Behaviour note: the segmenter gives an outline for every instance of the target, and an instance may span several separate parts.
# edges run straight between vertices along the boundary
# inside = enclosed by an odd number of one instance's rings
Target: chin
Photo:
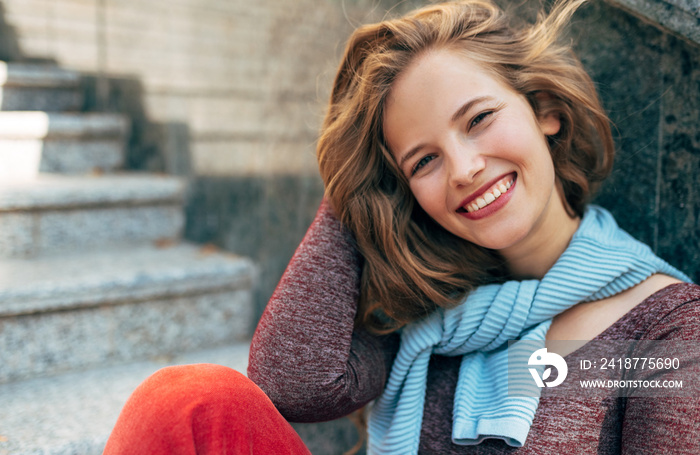
[[[485,248],[497,251],[505,250],[514,246],[521,242],[521,241],[527,237],[527,232],[522,232],[519,231],[503,233],[492,237],[482,238],[470,240],[471,242],[484,248]]]

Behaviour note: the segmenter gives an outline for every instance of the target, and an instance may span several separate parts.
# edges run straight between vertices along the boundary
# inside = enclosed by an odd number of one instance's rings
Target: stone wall
[[[594,79],[613,124],[618,153],[613,175],[606,183],[598,199],[599,203],[611,209],[622,226],[634,235],[649,244],[657,253],[685,271],[696,281],[700,279],[700,149],[700,43],[695,42],[697,35],[683,34],[683,26],[669,31],[654,24],[652,15],[638,16],[639,10],[628,10],[634,1],[624,0],[628,7],[619,10],[617,1],[612,3],[596,2],[582,10],[573,27],[576,47],[586,67]],[[700,31],[700,20],[694,19],[693,33]],[[674,0],[670,3],[682,4],[684,0]]]
[[[673,33],[681,38],[700,45],[700,4],[695,0],[607,0],[650,23],[659,26],[664,27],[665,31]]]

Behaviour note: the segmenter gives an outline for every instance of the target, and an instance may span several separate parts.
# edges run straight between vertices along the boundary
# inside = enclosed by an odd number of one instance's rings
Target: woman
[[[590,80],[568,48],[556,43],[557,34],[582,1],[564,1],[533,27],[512,30],[501,12],[488,1],[469,0],[426,7],[399,19],[360,28],[352,35],[337,75],[317,151],[327,198],[285,273],[258,326],[251,350],[248,375],[266,394],[234,374],[211,366],[168,369],[148,380],[128,403],[107,447],[126,447],[138,418],[151,435],[165,413],[176,416],[178,432],[161,425],[155,432],[161,439],[185,438],[176,447],[230,444],[261,453],[305,453],[305,448],[285,421],[323,421],[346,415],[370,404],[369,453],[643,453],[662,448],[680,453],[697,453],[700,409],[698,400],[552,397],[545,388],[541,398],[512,399],[505,391],[504,348],[509,339],[557,340],[698,339],[700,288],[618,228],[609,213],[586,202],[611,169],[613,149],[608,123]],[[175,387],[178,400],[171,410],[146,413],[143,403],[169,401]],[[213,397],[202,402],[191,383],[212,392]],[[207,416],[193,418],[184,408],[206,409]],[[245,403],[234,389],[246,386]],[[277,415],[265,396],[281,411]]]

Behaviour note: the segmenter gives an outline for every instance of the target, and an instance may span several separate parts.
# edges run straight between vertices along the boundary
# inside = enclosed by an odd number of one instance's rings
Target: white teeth
[[[465,207],[468,213],[474,212],[492,203],[511,188],[513,182],[509,176],[508,180],[499,182],[491,188],[488,192],[477,198],[471,203]]]

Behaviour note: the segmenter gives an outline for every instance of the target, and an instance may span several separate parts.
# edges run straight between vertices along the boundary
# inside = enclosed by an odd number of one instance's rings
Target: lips
[[[516,177],[516,173],[512,173],[499,177],[484,185],[463,201],[460,206],[456,211],[461,214],[468,215],[469,218],[480,217],[481,214],[486,215],[495,210],[489,210],[498,208],[509,199],[509,194],[515,183]]]

